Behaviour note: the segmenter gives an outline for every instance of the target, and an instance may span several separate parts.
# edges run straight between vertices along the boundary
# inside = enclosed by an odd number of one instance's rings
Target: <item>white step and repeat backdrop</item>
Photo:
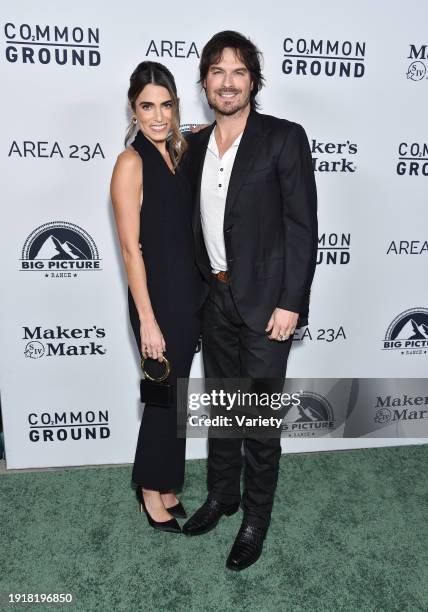
[[[298,378],[369,378],[362,392],[364,410],[348,418],[348,434],[336,407],[320,400],[308,417],[290,414],[284,452],[422,442],[428,437],[425,425],[427,397],[412,397],[393,385],[377,385],[375,378],[423,378],[428,364],[427,220],[428,143],[426,104],[428,93],[428,8],[425,2],[360,2],[346,5],[336,0],[325,3],[218,1],[214,4],[163,2],[159,7],[143,1],[116,2],[75,0],[69,4],[24,0],[3,6],[1,34],[1,175],[2,215],[0,244],[2,268],[1,330],[1,397],[8,468],[132,462],[141,412],[138,399],[139,365],[128,321],[126,287],[109,198],[109,182],[116,155],[121,151],[127,120],[126,93],[130,74],[138,63],[147,58],[165,63],[175,75],[182,104],[182,123],[205,123],[213,119],[196,84],[198,60],[203,45],[217,30],[234,29],[249,35],[263,51],[267,84],[260,97],[263,112],[303,123],[311,142],[319,196],[319,259],[313,288],[310,324],[294,342],[287,375]],[[206,456],[206,440],[189,439],[188,458]],[[191,375],[202,376],[201,358],[196,354]],[[321,422],[330,422],[322,438],[312,435]]]

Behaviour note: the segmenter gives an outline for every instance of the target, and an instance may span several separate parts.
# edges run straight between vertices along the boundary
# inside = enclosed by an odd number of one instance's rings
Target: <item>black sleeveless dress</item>
[[[191,222],[192,208],[191,188],[186,175],[179,169],[173,174],[155,145],[139,131],[131,145],[142,157],[143,169],[143,200],[140,213],[140,239],[147,276],[148,291],[156,320],[167,344],[165,354],[171,365],[171,372],[167,381],[175,386],[176,379],[188,377],[200,334],[201,322],[201,308],[204,296],[203,281],[194,261],[194,248]],[[132,475],[133,482],[146,488],[161,491],[181,488],[184,480],[185,452],[186,439],[177,437],[177,409],[175,404],[167,408],[146,404],[143,412]],[[141,356],[140,323],[138,313],[128,285],[129,314],[138,349]],[[163,371],[163,364],[149,359],[152,375],[160,376],[155,371],[156,367]]]

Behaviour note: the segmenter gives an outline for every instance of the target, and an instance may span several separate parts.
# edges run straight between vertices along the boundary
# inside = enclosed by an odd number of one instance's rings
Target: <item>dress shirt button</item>
[[[221,168],[220,167],[220,171],[223,171],[225,169]]]
[[[222,184],[217,185],[219,186],[220,189],[222,186]]]

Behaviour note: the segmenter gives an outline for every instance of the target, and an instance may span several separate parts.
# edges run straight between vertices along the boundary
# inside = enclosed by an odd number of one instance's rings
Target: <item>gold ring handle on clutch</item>
[[[148,358],[148,357],[143,356],[141,360],[141,367],[144,374],[146,378],[152,381],[156,382],[160,382],[166,379],[169,375],[171,370],[170,363],[166,357],[162,355],[163,362],[165,363],[165,371],[163,375],[161,377],[157,378],[153,377],[146,372],[144,368],[145,362]]]

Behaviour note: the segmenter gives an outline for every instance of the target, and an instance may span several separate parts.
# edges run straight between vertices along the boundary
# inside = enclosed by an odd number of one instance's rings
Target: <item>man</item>
[[[209,284],[209,293],[204,308],[203,337],[203,354],[205,373],[208,378],[229,377],[270,378],[284,380],[288,355],[295,329],[307,323],[310,288],[316,264],[317,238],[316,190],[309,145],[304,129],[296,123],[257,113],[256,96],[263,83],[259,52],[253,43],[239,33],[227,31],[216,34],[204,47],[200,62],[200,80],[215,116],[215,123],[191,136],[188,163],[196,187],[194,225],[197,264]],[[228,569],[241,570],[255,562],[260,555],[270,520],[281,452],[280,437],[266,438],[253,436],[233,439],[209,438],[208,469],[208,499],[182,528],[187,535],[205,534],[216,526],[221,516],[234,514],[240,506],[240,478],[243,461],[241,449],[243,443],[245,486],[242,498],[243,521],[226,563]]]

